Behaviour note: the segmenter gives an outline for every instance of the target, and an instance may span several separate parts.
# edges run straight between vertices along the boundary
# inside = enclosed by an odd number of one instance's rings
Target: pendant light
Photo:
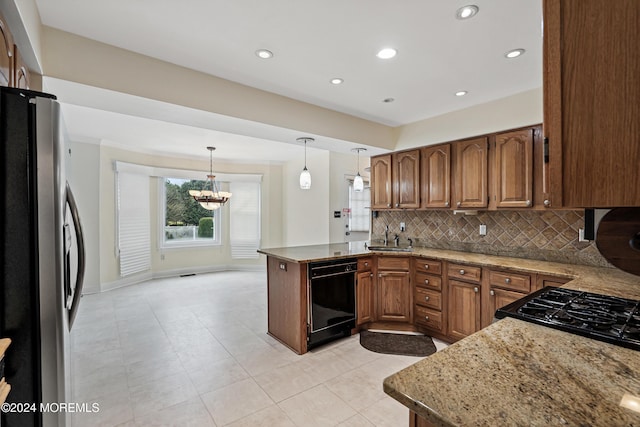
[[[189,194],[204,208],[208,210],[216,210],[226,203],[232,195],[232,193],[220,191],[215,180],[215,176],[212,171],[212,153],[216,148],[210,146],[206,148],[210,151],[210,172],[207,176],[207,180],[204,185],[201,191],[195,190],[189,190]]]
[[[304,142],[305,146],[305,158],[304,167],[300,175],[299,182],[301,189],[306,190],[311,189],[311,175],[306,165],[306,146],[307,142],[312,142],[316,139],[309,137],[300,137],[295,140],[299,142]]]
[[[357,152],[358,157],[357,164],[357,174],[354,179],[353,184],[353,190],[356,192],[362,192],[364,189],[364,183],[363,179],[360,174],[359,169],[359,155],[361,151],[365,151],[368,149],[364,148],[355,148],[350,151],[354,151]]]

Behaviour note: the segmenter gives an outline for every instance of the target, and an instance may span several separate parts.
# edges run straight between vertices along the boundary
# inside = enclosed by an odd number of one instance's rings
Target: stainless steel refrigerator
[[[2,205],[0,216],[2,243],[1,249],[0,336],[11,338],[12,343],[5,355],[5,378],[12,388],[6,402],[32,403],[34,410],[1,414],[3,427],[26,426],[67,426],[67,412],[41,411],[41,404],[70,402],[70,390],[69,334],[80,300],[84,270],[84,246],[80,222],[75,201],[65,177],[64,143],[58,103],[53,95],[19,89],[2,87],[0,91],[0,201]]]

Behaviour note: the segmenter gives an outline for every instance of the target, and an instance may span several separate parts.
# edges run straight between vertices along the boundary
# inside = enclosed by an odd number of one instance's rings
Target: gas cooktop
[[[640,301],[621,298],[562,288],[547,287],[533,293],[498,310],[494,316],[498,318],[511,317],[569,332],[629,348],[640,350]]]

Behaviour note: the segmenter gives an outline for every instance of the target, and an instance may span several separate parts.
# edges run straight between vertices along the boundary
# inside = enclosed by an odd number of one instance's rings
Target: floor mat
[[[426,357],[436,352],[436,347],[431,337],[422,335],[414,335],[360,331],[360,343],[364,348],[378,353]]]

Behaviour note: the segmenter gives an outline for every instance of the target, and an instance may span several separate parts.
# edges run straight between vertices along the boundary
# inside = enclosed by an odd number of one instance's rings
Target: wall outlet
[[[584,228],[579,228],[579,242],[589,242],[589,240],[585,238],[585,232]]]
[[[479,227],[479,235],[482,236],[486,236],[487,233],[486,224],[480,224]]]
[[[402,232],[406,231],[406,227],[405,222],[401,222],[400,225],[400,231]]]

